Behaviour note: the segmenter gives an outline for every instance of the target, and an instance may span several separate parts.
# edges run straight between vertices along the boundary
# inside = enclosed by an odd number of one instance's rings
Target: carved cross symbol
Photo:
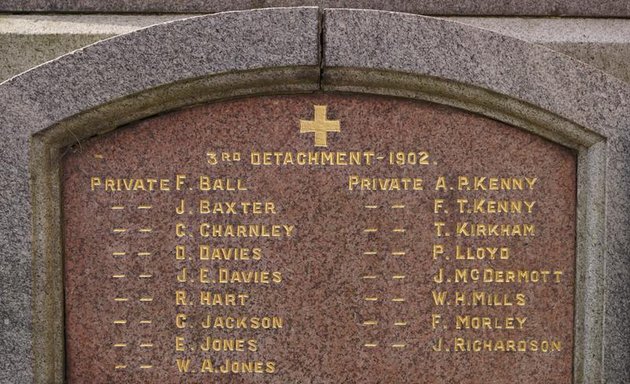
[[[315,147],[327,147],[327,132],[340,132],[340,124],[339,120],[327,120],[326,116],[327,112],[326,113],[327,106],[323,105],[314,105],[314,121],[300,120],[300,133],[314,133],[314,143]]]

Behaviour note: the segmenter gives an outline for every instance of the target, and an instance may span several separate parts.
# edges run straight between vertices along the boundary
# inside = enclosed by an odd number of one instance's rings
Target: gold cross
[[[326,115],[327,106],[323,105],[314,105],[314,121],[300,120],[300,133],[314,133],[315,147],[327,147],[327,132],[340,132],[340,124],[339,120],[327,120]]]

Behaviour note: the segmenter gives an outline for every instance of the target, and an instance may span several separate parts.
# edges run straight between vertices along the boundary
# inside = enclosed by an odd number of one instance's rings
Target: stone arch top
[[[339,70],[352,69],[395,72],[438,79],[488,91],[539,107],[605,136],[622,127],[628,116],[628,88],[626,84],[598,70],[554,51],[507,36],[447,20],[393,12],[341,9],[326,9],[320,22],[320,11],[314,7],[301,7],[229,12],[191,18],[157,25],[99,42],[39,66],[4,82],[0,88],[2,125],[5,135],[33,134],[75,114],[139,93],[188,80],[246,71],[255,71],[273,68],[301,69],[292,73],[293,81],[318,89],[320,74],[326,89],[329,80],[339,82]]]
[[[19,371],[20,382],[63,376],[63,319],[54,316],[63,308],[62,282],[58,263],[59,233],[53,219],[59,215],[57,152],[64,145],[155,114],[198,103],[246,95],[323,91],[360,92],[423,99],[471,110],[535,132],[579,151],[580,172],[578,254],[582,254],[577,278],[583,288],[575,295],[581,309],[576,316],[576,382],[630,382],[630,371],[623,362],[630,361],[630,325],[625,315],[630,311],[630,299],[626,286],[630,276],[626,253],[630,240],[630,199],[627,184],[630,178],[628,127],[630,120],[630,89],[627,84],[564,55],[516,39],[450,21],[401,13],[345,9],[321,10],[313,6],[230,12],[164,23],[96,43],[25,72],[0,84],[0,125],[4,139],[0,143],[0,157],[5,181],[0,192],[1,225],[5,233],[0,239],[5,254],[0,274],[1,300],[15,327],[6,330],[4,342],[18,346],[10,356],[0,361],[0,372]],[[33,314],[24,308],[24,296],[33,300]],[[604,291],[614,299],[614,305],[604,306]],[[46,345],[33,347],[34,334]]]

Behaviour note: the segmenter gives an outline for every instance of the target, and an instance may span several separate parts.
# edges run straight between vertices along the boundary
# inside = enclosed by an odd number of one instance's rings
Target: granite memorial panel
[[[576,152],[518,128],[462,110],[426,102],[374,96],[320,94],[245,98],[188,108],[149,118],[66,148],[61,165],[67,382],[112,383],[182,382],[253,383],[506,383],[571,382],[573,377],[576,246]]]

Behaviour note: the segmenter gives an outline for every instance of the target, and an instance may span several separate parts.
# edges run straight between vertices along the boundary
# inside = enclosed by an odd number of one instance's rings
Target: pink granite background
[[[195,107],[152,118],[70,147],[63,163],[63,204],[65,261],[67,376],[70,383],[410,383],[570,383],[572,375],[573,311],[575,244],[576,158],[572,151],[505,124],[448,107],[400,99],[345,95],[303,95],[250,98]],[[299,134],[299,119],[313,119],[313,104],[328,104],[328,118],[341,120],[341,133],[328,134],[328,151],[430,151],[432,164],[425,166],[320,167],[316,166],[252,166],[247,163],[208,166],[205,153],[209,151],[315,151],[312,134]],[[445,239],[445,245],[510,246],[512,258],[506,261],[460,262],[431,259],[435,221],[445,221],[450,229],[458,221],[536,224],[536,237]],[[246,192],[202,192],[195,189],[177,192],[89,192],[90,177],[160,177],[174,180],[176,175],[242,178],[251,189]],[[431,279],[439,268],[490,268],[501,269],[559,269],[565,274],[561,284],[435,284]],[[297,226],[294,239],[179,239],[174,235],[177,221],[194,230],[201,222],[289,224]],[[433,352],[431,346],[441,336],[447,345],[455,338],[560,340],[564,350],[552,353],[516,352]],[[182,266],[194,271],[202,267],[282,271],[283,283],[266,286],[177,283],[176,274]],[[451,180],[459,175],[482,176],[535,176],[539,179],[533,191],[437,192],[433,188],[438,175]],[[247,216],[175,215],[180,197],[192,202],[201,198],[217,201],[274,201],[278,209],[278,215]],[[507,307],[435,306],[430,292],[437,289],[448,292],[481,290],[510,294],[523,292],[528,305]],[[536,207],[532,215],[454,215],[456,198],[469,198],[536,200]],[[201,359],[277,362],[275,374],[178,373],[175,358],[191,357],[193,369],[198,371]],[[174,248],[181,243],[192,249],[199,245],[263,248],[262,261],[200,261],[192,250],[192,260],[175,261]],[[282,316],[285,326],[278,330],[202,330],[198,323],[207,315]],[[368,177],[419,177],[425,179],[425,191],[355,192],[347,190],[348,175]],[[183,288],[196,300],[198,291],[247,292],[251,298],[246,307],[175,307],[175,291]],[[175,336],[185,336],[188,348],[208,337],[257,339],[257,352],[175,352]],[[453,317],[459,313],[502,318],[527,316],[525,330],[454,330]],[[433,214],[433,199],[446,198],[449,214]],[[175,314],[187,312],[192,328],[176,329]],[[431,313],[440,313],[447,329],[431,329]],[[368,319],[378,319],[378,325],[367,327],[361,324]],[[404,249],[406,256],[393,257],[387,252]],[[367,226],[380,228],[377,234],[362,233]],[[387,229],[403,227],[406,233],[389,233]],[[117,226],[129,229],[123,234],[111,233]],[[377,303],[364,302],[367,296],[380,297]],[[397,328],[393,322],[403,319],[409,325]],[[114,297],[129,297],[129,302],[115,303]],[[111,254],[119,249],[128,253],[122,258]],[[377,275],[377,280],[360,279],[365,274]],[[405,274],[405,280],[390,279],[393,274]],[[125,318],[126,325],[114,325],[113,320]],[[154,297],[153,302],[138,302],[140,297]],[[152,233],[137,233],[143,227],[152,227]],[[151,210],[136,209],[141,204],[151,204]],[[391,204],[404,204],[406,209],[391,209]],[[363,344],[375,342],[379,347],[367,349]],[[125,205],[125,210],[112,210],[111,205]],[[363,255],[364,250],[377,250],[377,255]],[[116,348],[112,345],[123,341],[128,347]],[[138,324],[141,319],[152,319],[152,324]],[[406,299],[403,303],[390,301],[398,296]],[[151,252],[151,256],[136,256],[141,251]],[[124,272],[124,280],[110,277]],[[378,209],[365,209],[364,205],[378,205]],[[403,342],[406,348],[390,347]],[[153,278],[137,277],[148,272]],[[150,342],[153,348],[139,347]]]

